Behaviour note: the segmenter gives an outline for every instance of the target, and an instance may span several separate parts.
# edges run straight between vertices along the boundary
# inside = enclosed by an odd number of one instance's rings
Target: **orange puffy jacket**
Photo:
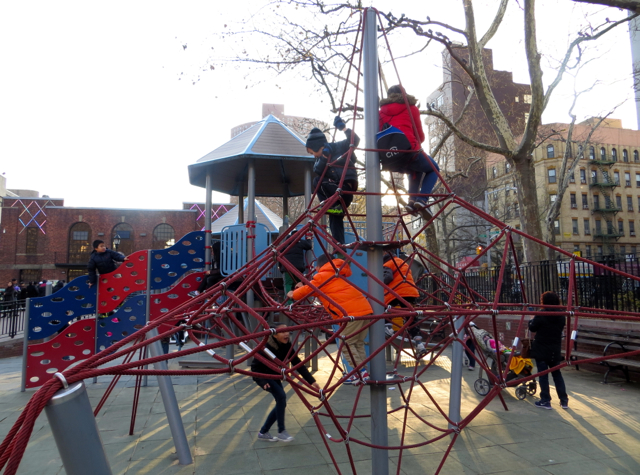
[[[389,268],[393,273],[393,279],[387,286],[402,297],[417,297],[420,295],[417,289],[408,263],[398,257],[393,257],[384,263],[384,267]],[[385,291],[385,305],[386,305],[396,298],[392,293]]]
[[[349,265],[344,265],[343,259],[333,259],[333,263],[337,269],[340,269],[339,273],[340,277],[336,276],[334,268],[330,262],[323,265],[313,277],[311,283],[328,297],[329,300],[317,294],[312,287],[306,285],[294,290],[293,299],[297,301],[310,296],[314,296],[318,297],[327,311],[336,319],[346,316],[363,316],[373,314],[372,308],[365,296],[350,282],[346,279],[351,275],[351,270]],[[347,315],[345,315],[341,312],[337,305],[343,308]]]

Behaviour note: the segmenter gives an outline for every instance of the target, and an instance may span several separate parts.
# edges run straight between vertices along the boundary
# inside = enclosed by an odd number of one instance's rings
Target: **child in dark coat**
[[[360,139],[351,129],[346,128],[345,123],[338,115],[333,122],[337,129],[344,131],[347,139],[338,142],[328,143],[324,134],[319,128],[313,128],[308,136],[306,144],[307,152],[313,155],[316,159],[313,169],[316,176],[312,185],[316,188],[322,177],[322,181],[317,192],[319,200],[324,201],[334,195],[339,187],[343,174],[343,170],[347,168],[341,190],[346,191],[356,191],[358,185],[355,153],[349,154],[352,138],[354,147],[358,146]],[[341,244],[345,244],[343,219],[344,211],[341,203],[337,202],[333,207],[328,210],[331,233],[334,239]],[[353,199],[353,194],[342,194],[344,206],[348,208]]]
[[[88,283],[89,287],[93,286],[97,280],[96,270],[101,275],[110,273],[116,270],[117,266],[116,262],[125,262],[125,257],[123,254],[107,249],[103,240],[95,240],[93,243],[93,248],[87,268],[88,268],[89,278]]]
[[[254,375],[253,379],[259,387],[272,394],[276,402],[276,406],[269,414],[258,434],[258,439],[273,442],[289,442],[293,440],[286,430],[285,421],[286,395],[281,380],[263,378]],[[301,361],[292,348],[289,331],[284,331],[273,334],[269,337],[266,347],[280,362],[290,361],[294,366],[298,365]],[[254,358],[251,364],[251,371],[255,373],[280,375],[281,373],[273,370],[257,358]],[[306,381],[316,389],[321,388],[305,366],[300,366],[297,371]],[[278,433],[277,437],[270,435],[269,430],[276,421],[278,425]],[[265,352],[259,352],[261,356],[268,360],[272,360]],[[286,327],[286,325],[278,325],[276,329]]]

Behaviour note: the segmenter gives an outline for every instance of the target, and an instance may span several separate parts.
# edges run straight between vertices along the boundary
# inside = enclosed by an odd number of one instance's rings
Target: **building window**
[[[119,223],[112,229],[111,238],[111,248],[116,251],[122,253],[127,256],[134,252],[134,235],[133,228],[129,224],[125,223]],[[117,247],[113,241],[113,240],[117,235],[121,241]]]
[[[622,236],[624,236],[624,223],[621,219],[619,222],[618,220],[618,234]]]
[[[631,183],[630,172],[625,172],[625,186],[627,187],[631,187]]]
[[[550,143],[547,147],[547,158],[554,158],[555,156],[555,150],[553,145],[551,144]]]
[[[590,160],[594,160],[595,158],[595,150],[593,146],[590,146],[589,149],[589,158]]]
[[[559,220],[554,220],[553,227],[553,231],[555,235],[560,235],[560,224]]]
[[[524,103],[529,104],[531,104],[532,100],[532,95],[528,94],[524,94],[523,97],[523,99]]]
[[[620,184],[620,175],[618,171],[614,171],[614,182],[618,187]],[[603,177],[606,179],[603,181],[607,182],[606,172],[603,172]]]
[[[629,158],[628,151],[625,149],[623,149],[623,162],[627,163],[629,162]]]
[[[576,218],[572,218],[572,230],[574,235],[578,235],[579,233],[578,223],[578,219]]]
[[[575,171],[570,174],[570,178],[569,182],[571,183],[575,183]]]
[[[612,161],[616,162],[617,160],[617,152],[616,148],[613,148],[611,152],[612,160]]]
[[[614,232],[613,222],[609,220],[606,221],[607,229],[607,234],[611,235],[615,233]]]
[[[548,182],[551,183],[556,183],[556,169],[552,168],[551,167],[548,171]]]
[[[549,194],[550,204],[554,204],[557,199],[557,194]]]
[[[580,169],[579,174],[580,172],[580,180],[581,184],[585,184],[587,183],[586,178],[586,170],[584,169]]]
[[[621,197],[622,196],[618,195],[616,197],[616,208],[620,210],[622,209],[622,204]]]
[[[37,255],[37,249],[39,229],[38,227],[28,227],[26,230],[26,251],[25,251],[27,255]]]
[[[91,228],[87,223],[83,222],[73,224],[69,231],[68,258],[68,263],[73,264],[86,264],[89,260],[92,249],[91,248]]]
[[[602,234],[602,230],[601,221],[602,220],[599,219],[595,220],[595,233],[598,235]]]
[[[514,205],[514,215],[516,218],[520,217],[519,205],[520,204],[516,203]]]
[[[585,235],[589,235],[591,234],[590,227],[590,221],[588,218],[583,220],[585,221],[583,222],[584,226],[584,233]]]
[[[630,220],[628,224],[629,224],[629,230],[630,236],[634,236],[636,235],[635,230],[635,224],[633,220]],[[634,253],[635,255],[635,250]]]
[[[637,172],[636,175],[636,187],[640,187],[640,173]]]
[[[602,257],[603,253],[603,247],[602,245],[598,245],[597,248],[597,256]]]
[[[591,245],[586,245],[585,248],[585,253],[587,258],[591,258]]]
[[[570,196],[570,203],[571,209],[577,209],[577,204],[576,195],[575,193],[571,193]]]
[[[574,244],[573,254],[580,255],[580,245],[578,244]]]
[[[497,176],[497,169],[498,168],[494,167],[492,169],[492,178],[496,178]]]
[[[596,210],[600,208],[599,201],[599,195],[594,195],[593,198],[593,208]]]
[[[634,162],[639,162],[640,160],[640,156],[637,150],[634,150],[633,154],[634,156]]]
[[[585,193],[583,193],[582,196],[582,207],[584,210],[588,210],[589,209],[588,200],[588,195]]]
[[[174,245],[175,243],[175,234],[174,229],[170,224],[162,223],[155,227],[153,234],[153,249],[164,249]]]
[[[627,196],[627,205],[628,211],[633,211],[633,203],[632,196]]]
[[[506,174],[510,173],[510,170],[511,166],[509,162],[505,162],[505,172]]]
[[[597,178],[597,170],[591,170],[591,182],[592,184],[596,184],[598,183]]]
[[[600,160],[605,161],[606,161],[607,156],[606,155],[606,151],[604,147],[601,147],[600,152]]]
[[[635,245],[630,247],[630,252],[633,258],[635,258],[636,252],[637,247]]]

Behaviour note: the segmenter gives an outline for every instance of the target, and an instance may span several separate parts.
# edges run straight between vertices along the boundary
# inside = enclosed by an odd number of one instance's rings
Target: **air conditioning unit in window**
[[[630,236],[635,236],[636,235],[635,231],[631,231],[630,234]]]

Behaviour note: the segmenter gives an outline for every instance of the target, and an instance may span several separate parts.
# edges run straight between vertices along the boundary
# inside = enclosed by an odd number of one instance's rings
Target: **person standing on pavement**
[[[559,364],[563,358],[561,353],[562,343],[562,335],[566,317],[550,313],[559,311],[552,306],[560,306],[560,299],[555,292],[548,291],[541,295],[540,302],[544,307],[543,311],[548,313],[535,316],[529,323],[529,330],[535,334],[531,350],[531,357],[535,359],[538,372],[542,372]],[[546,374],[539,376],[540,390],[540,400],[534,404],[543,409],[552,410],[548,372]],[[551,372],[560,404],[563,409],[568,409],[568,397],[564,380],[559,368]]]
[[[274,397],[276,404],[275,408],[269,413],[266,420],[258,433],[258,439],[271,442],[290,442],[294,439],[286,432],[285,423],[286,394],[281,380],[263,378],[258,375],[252,378],[260,388],[269,392]],[[290,341],[290,332],[282,331],[269,336],[265,350],[269,350],[279,361],[275,364],[284,364],[287,368],[289,361],[293,366],[298,365],[301,361],[295,352]],[[272,361],[265,352],[259,352],[260,358],[255,356],[250,366],[252,373],[281,375],[280,371],[275,371],[266,364],[263,360]],[[303,364],[297,371],[311,386],[318,390],[321,388]],[[268,433],[272,425],[277,422],[279,434],[275,437]],[[288,325],[280,324],[275,329],[286,327]]]

